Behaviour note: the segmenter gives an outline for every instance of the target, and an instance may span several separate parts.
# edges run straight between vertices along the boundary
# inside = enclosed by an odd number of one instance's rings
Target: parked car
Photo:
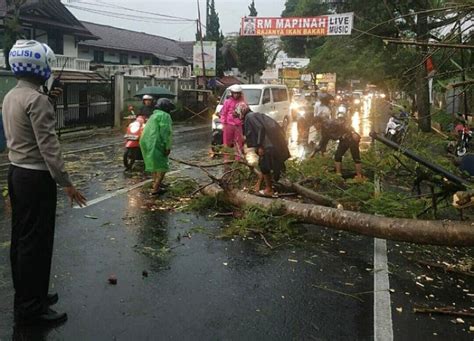
[[[287,87],[283,85],[255,84],[242,84],[243,96],[248,104],[252,111],[266,114],[278,122],[286,131],[291,121],[290,108],[290,100]],[[222,138],[222,134],[220,132],[222,129],[218,114],[222,108],[224,102],[230,95],[229,89],[226,89],[216,109],[212,119],[213,145],[222,144],[222,139],[219,144],[214,138]]]

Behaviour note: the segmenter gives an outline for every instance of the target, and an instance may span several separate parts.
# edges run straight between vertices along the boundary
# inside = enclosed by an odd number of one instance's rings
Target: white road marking
[[[374,241],[374,341],[393,341],[393,332],[391,308],[391,300],[390,293],[387,257],[387,251],[386,240],[376,238]]]
[[[74,208],[77,209],[86,208],[97,204],[104,201],[112,198],[126,193],[138,188],[142,187],[147,184],[152,182],[154,180],[150,179],[146,180],[138,183],[132,186],[127,188],[123,188],[111,193],[102,196],[92,200],[88,201],[86,207],[82,207],[75,205]],[[177,171],[172,171],[167,173],[167,175],[171,175],[176,174],[180,172],[180,170],[175,170]]]

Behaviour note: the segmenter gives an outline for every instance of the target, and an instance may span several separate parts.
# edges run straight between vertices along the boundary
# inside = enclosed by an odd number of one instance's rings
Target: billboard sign
[[[246,36],[328,36],[351,35],[353,24],[353,12],[348,13],[336,14],[312,17],[244,17],[241,21],[241,35]]]
[[[195,76],[203,76],[203,69],[202,71],[203,63],[203,55],[204,59],[206,74],[206,76],[211,76],[211,77],[216,75],[216,41],[204,41],[202,47],[200,42],[196,42],[193,48],[193,72]],[[201,52],[204,51],[204,53]]]
[[[299,69],[304,68],[308,66],[310,62],[310,58],[292,58],[284,57],[282,58],[276,58],[274,64],[276,68],[297,68]]]

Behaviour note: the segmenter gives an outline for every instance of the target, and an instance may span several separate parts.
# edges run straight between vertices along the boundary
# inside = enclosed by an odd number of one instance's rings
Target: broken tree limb
[[[309,198],[317,204],[324,206],[333,207],[342,209],[342,205],[333,199],[326,196],[320,194],[298,183],[294,183],[287,180],[280,180],[279,183],[283,185],[283,186],[292,190],[304,197]]]
[[[450,272],[459,274],[467,276],[474,277],[474,272],[461,270],[455,267],[445,266],[447,265],[421,260],[416,260],[410,259],[413,261],[422,265],[423,265],[444,270],[446,272]]]
[[[223,190],[216,185],[204,188],[203,193],[212,196],[218,196],[222,200],[237,206],[254,205],[270,209],[277,202],[285,212],[296,217],[303,222],[351,232],[378,238],[412,243],[451,246],[474,246],[474,223],[455,221],[437,221],[391,218],[326,207],[295,202],[282,199],[273,199],[258,197],[242,191],[234,189]]]
[[[416,307],[412,310],[416,313],[440,314],[456,316],[473,317],[474,317],[474,313],[465,312],[461,311],[457,311],[449,310],[445,308],[436,308],[432,309],[428,308],[416,308]]]
[[[385,39],[383,39],[383,40],[385,44],[389,44],[412,45],[418,46],[437,47],[447,48],[460,49],[473,49],[474,45],[461,44],[441,43],[434,43],[424,42],[409,40],[386,39]]]
[[[312,286],[315,288],[321,289],[327,291],[349,297],[353,298],[361,302],[364,302],[364,300],[357,296],[333,289],[328,288],[324,286],[321,286],[313,284]]]

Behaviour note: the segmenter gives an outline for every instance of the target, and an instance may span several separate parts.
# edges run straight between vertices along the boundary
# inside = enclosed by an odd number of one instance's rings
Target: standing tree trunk
[[[419,49],[421,57],[420,64],[417,70],[416,77],[416,93],[417,97],[416,99],[420,130],[424,132],[431,132],[431,122],[430,107],[429,94],[428,77],[425,60],[428,53],[428,46],[422,46],[417,49]],[[426,13],[419,13],[417,17],[417,40],[423,42],[428,42],[428,35],[429,31],[428,26],[428,17]]]

